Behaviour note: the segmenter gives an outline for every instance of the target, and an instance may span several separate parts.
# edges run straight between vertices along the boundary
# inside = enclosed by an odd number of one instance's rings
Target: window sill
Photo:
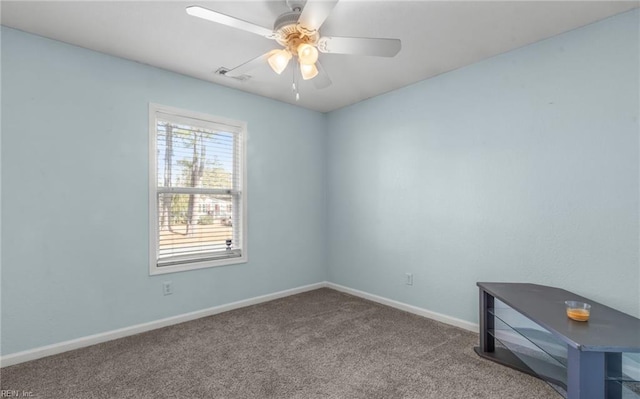
[[[175,265],[158,267],[156,263],[151,264],[149,274],[152,275],[158,275],[181,272],[208,268],[226,266],[236,264],[247,263],[248,261],[246,254],[244,256],[225,259],[211,260]]]

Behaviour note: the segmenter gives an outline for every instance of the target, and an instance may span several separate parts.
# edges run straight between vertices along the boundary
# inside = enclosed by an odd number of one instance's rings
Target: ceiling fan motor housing
[[[319,37],[318,31],[310,32],[299,25],[298,22],[301,12],[299,11],[291,11],[281,15],[275,20],[274,27],[275,39],[278,43],[292,51],[295,55],[295,50],[299,44],[305,43],[314,44],[316,43]]]

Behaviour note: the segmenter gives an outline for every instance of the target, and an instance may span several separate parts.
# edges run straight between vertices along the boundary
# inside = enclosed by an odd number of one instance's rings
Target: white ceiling
[[[639,2],[551,1],[365,1],[341,0],[321,28],[321,35],[367,37],[398,38],[402,40],[402,49],[396,57],[390,58],[321,54],[320,60],[334,84],[323,90],[315,89],[311,81],[301,82],[301,99],[297,103],[291,91],[292,71],[291,66],[281,75],[277,75],[266,65],[249,73],[253,77],[245,82],[213,74],[220,67],[231,68],[279,46],[276,42],[256,35],[189,16],[184,12],[187,5],[198,5],[270,28],[278,15],[289,10],[284,1],[188,1],[137,2],[129,1],[45,1],[1,1],[1,21],[3,25],[128,59],[323,112],[330,111],[558,34],[637,7]]]

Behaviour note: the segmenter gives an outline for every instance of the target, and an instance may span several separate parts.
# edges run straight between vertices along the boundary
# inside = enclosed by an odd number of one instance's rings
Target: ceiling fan
[[[273,30],[214,11],[198,6],[190,6],[185,9],[189,15],[253,33],[274,40],[283,47],[279,49],[275,49],[224,72],[225,76],[240,77],[255,68],[268,63],[276,74],[281,74],[286,68],[292,58],[296,59],[303,80],[313,79],[316,88],[321,89],[329,86],[331,82],[318,60],[318,52],[334,54],[347,54],[390,57],[395,56],[401,49],[400,39],[339,37],[321,36],[319,30],[339,0],[286,0],[287,6],[292,10],[279,16],[274,23]],[[294,90],[298,99],[298,94],[294,84]]]

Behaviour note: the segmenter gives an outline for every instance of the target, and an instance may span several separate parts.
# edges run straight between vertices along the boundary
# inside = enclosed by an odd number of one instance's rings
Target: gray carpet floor
[[[437,398],[556,399],[560,397],[542,381],[510,369],[479,358],[472,350],[478,339],[477,334],[328,289],[321,289],[305,293],[37,360],[1,369],[1,388],[33,392],[32,398],[384,398]]]

